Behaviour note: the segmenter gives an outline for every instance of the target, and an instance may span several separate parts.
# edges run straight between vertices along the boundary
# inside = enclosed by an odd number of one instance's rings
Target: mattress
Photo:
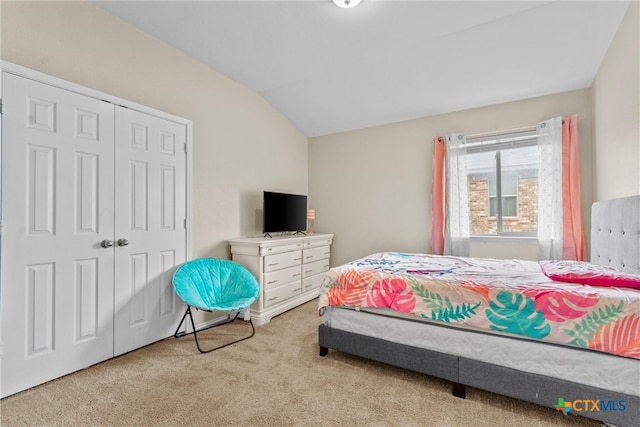
[[[594,286],[551,279],[546,271],[554,271],[553,276],[574,276],[573,271],[581,271],[580,280],[623,274],[607,269],[612,268],[588,263],[568,264],[565,260],[560,264],[547,264],[545,272],[539,262],[520,260],[505,260],[387,252],[370,255],[330,270],[325,277],[319,296],[319,309],[331,306],[361,308],[385,308],[417,318],[433,320],[442,324],[490,332],[501,332],[514,337],[531,339],[578,348],[590,349],[619,356],[640,359],[640,289],[616,286],[618,282],[609,286]],[[630,280],[640,284],[640,276],[630,276]]]
[[[568,347],[551,343],[487,332],[474,331],[462,328],[410,319],[386,309],[367,309],[357,310],[348,308],[328,306],[322,309],[321,321],[327,327],[386,340],[392,342],[454,355],[510,368],[522,371],[551,377],[640,397],[640,360],[631,358],[622,357],[587,349]]]

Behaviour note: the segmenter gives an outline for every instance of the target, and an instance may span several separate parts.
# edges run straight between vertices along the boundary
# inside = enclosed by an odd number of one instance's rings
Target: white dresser
[[[255,275],[260,285],[260,297],[251,307],[251,316],[255,325],[261,325],[268,322],[275,316],[317,297],[324,274],[330,267],[330,246],[332,242],[333,234],[313,234],[299,237],[285,236],[234,239],[229,241],[231,248],[232,260],[244,266]]]

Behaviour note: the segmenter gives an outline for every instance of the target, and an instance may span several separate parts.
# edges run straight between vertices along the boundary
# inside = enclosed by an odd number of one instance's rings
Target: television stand
[[[304,232],[299,230],[294,232],[289,235],[285,234],[282,236],[288,236],[286,237],[301,235],[305,236],[308,234]],[[264,233],[263,237],[266,237],[273,238],[270,233]]]

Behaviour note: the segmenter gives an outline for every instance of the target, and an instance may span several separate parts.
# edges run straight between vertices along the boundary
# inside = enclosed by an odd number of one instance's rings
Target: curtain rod
[[[528,126],[524,127],[508,129],[479,133],[466,135],[467,140],[468,139],[497,135],[504,134],[519,132],[531,131],[536,130],[536,125],[531,125],[533,126]]]

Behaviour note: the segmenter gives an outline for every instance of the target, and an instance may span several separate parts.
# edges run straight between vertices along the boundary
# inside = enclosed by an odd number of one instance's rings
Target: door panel
[[[186,155],[183,148],[186,141],[186,126],[126,108],[116,107],[116,162],[118,169],[115,178],[115,193],[116,207],[115,216],[116,240],[125,239],[129,244],[116,248],[115,291],[115,355],[121,354],[173,334],[185,307],[174,292],[171,281],[175,265],[185,262],[186,244],[186,231],[184,225],[186,214]]]
[[[113,356],[113,288],[114,250],[101,247],[100,241],[113,238],[114,108],[108,103],[3,72],[2,177],[3,222],[0,301],[2,349],[2,366],[1,395],[5,396],[96,363]]]

